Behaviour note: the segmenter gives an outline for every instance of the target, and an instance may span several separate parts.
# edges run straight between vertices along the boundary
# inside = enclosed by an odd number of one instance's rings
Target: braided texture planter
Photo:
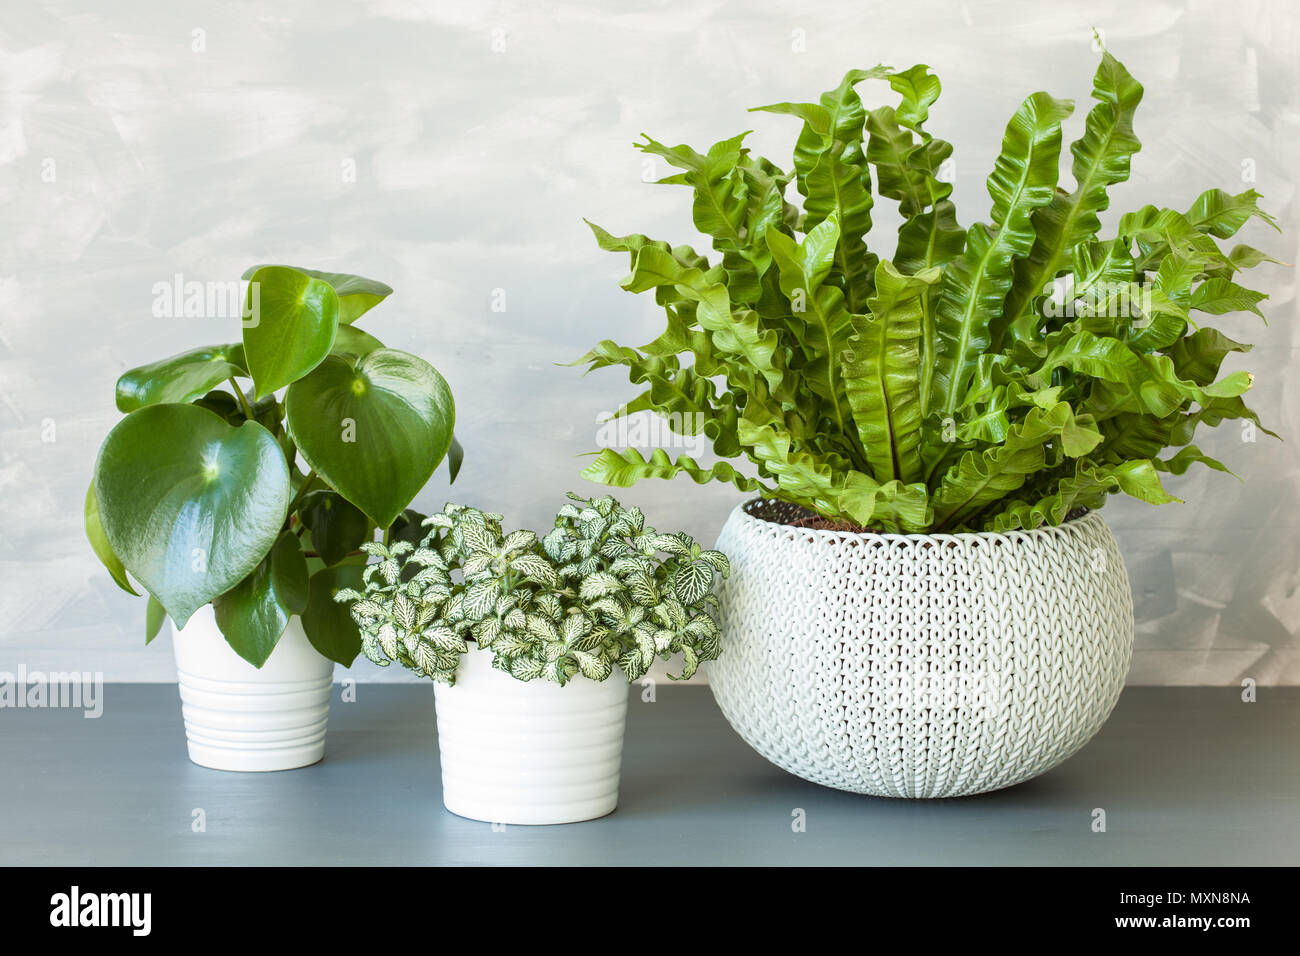
[[[1116,541],[1096,512],[1051,528],[1001,534],[909,535],[846,533],[804,529],[781,523],[799,510],[782,502],[757,500],[734,509],[716,545],[731,558],[732,574],[720,587],[724,652],[706,667],[710,685],[725,717],[750,746],[777,766],[815,783],[854,792],[896,797],[951,797],[989,791],[1022,782],[1063,762],[1091,738],[1108,717],[1124,684],[1133,645],[1133,608],[1128,579]]]

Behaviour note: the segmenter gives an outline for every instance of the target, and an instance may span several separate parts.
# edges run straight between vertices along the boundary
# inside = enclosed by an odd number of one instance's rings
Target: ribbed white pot
[[[285,633],[262,668],[255,668],[232,650],[218,628],[211,605],[199,609],[179,632],[173,627],[176,664],[190,759],[195,763],[213,769],[239,771],[271,771],[292,769],[316,763],[323,757],[334,664],[312,648],[297,616],[291,618]]]
[[[1096,512],[1051,528],[1001,534],[911,535],[844,533],[794,528],[777,520],[795,509],[780,502],[752,502],[733,511],[716,544],[731,560],[731,575],[721,586],[723,654],[707,665],[708,683],[729,723],[756,751],[778,766],[810,781],[848,791],[894,797],[949,797],[979,793],[1017,784],[1057,766],[1085,744],[1105,722],[1121,692],[1131,657],[1134,627],[1131,590],[1118,546],[1103,520]]]
[[[476,820],[506,824],[556,824],[577,822],[603,816],[616,809],[629,689],[618,673],[601,683],[577,675],[562,687],[543,679],[522,682],[491,666],[492,654],[472,647],[463,657],[453,686],[435,684],[436,706],[444,806],[454,814]]]

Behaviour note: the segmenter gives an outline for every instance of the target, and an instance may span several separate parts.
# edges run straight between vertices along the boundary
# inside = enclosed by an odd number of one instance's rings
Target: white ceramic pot
[[[523,825],[572,823],[600,817],[614,811],[617,801],[629,687],[617,673],[600,683],[577,675],[562,687],[544,679],[522,682],[491,666],[492,654],[472,647],[462,658],[454,686],[435,684],[435,691],[444,806],[455,815],[486,822]]]
[[[897,797],[947,797],[979,793],[1016,784],[1055,767],[1084,745],[1101,728],[1121,693],[1131,656],[1134,629],[1131,590],[1117,543],[1098,513],[1030,532],[929,535],[856,534],[803,529],[780,523],[794,508],[779,502],[752,502],[733,511],[716,544],[731,560],[731,575],[721,586],[723,654],[706,666],[709,685],[729,723],[754,749],[779,767],[813,782],[854,792]]]
[[[218,628],[211,605],[200,608],[179,632],[173,627],[176,664],[190,759],[198,765],[220,770],[249,771],[287,770],[316,763],[323,757],[334,664],[313,649],[297,616],[291,618],[285,633],[262,668],[255,668],[232,650]]]

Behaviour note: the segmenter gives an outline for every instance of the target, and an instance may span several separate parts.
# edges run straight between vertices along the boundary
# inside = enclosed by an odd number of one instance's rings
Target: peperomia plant
[[[729,574],[729,563],[721,552],[703,549],[684,533],[660,534],[645,526],[643,513],[636,507],[625,509],[609,496],[586,500],[570,493],[571,503],[560,508],[553,529],[540,541],[532,530],[503,532],[500,515],[452,504],[423,522],[431,529],[420,542],[368,543],[362,548],[379,559],[364,569],[364,590],[342,589],[335,599],[348,605],[361,630],[363,653],[380,666],[393,661],[436,681],[451,684],[468,640],[493,653],[493,666],[525,682],[540,677],[563,685],[577,673],[598,681],[609,677],[617,664],[629,682],[643,675],[657,656],[665,660],[680,652],[685,662],[679,679],[690,679],[701,662],[718,658],[720,631],[709,611],[717,606],[711,587],[716,573]]]
[[[261,668],[296,613],[315,648],[331,659],[349,665],[360,650],[359,632],[350,617],[331,598],[341,587],[360,585],[365,555],[359,548],[382,528],[386,537],[407,535],[422,516],[405,508],[446,456],[453,481],[462,457],[453,435],[454,403],[448,385],[436,369],[415,355],[389,348],[351,323],[389,295],[391,287],[362,277],[272,265],[249,269],[241,342],[194,350],[125,372],[116,383],[117,408],[127,415],[110,431],[101,448],[85,503],[85,529],[93,547],[120,587],[135,595],[128,573],[149,593],[146,641],[153,640],[168,614],[181,627],[198,608],[212,602],[217,624],[233,650]],[[239,380],[252,380],[251,394]]]
[[[1212,188],[1183,212],[1149,205],[1120,217],[1116,234],[1103,238],[1098,214],[1108,207],[1107,187],[1126,179],[1139,142],[1131,126],[1143,87],[1107,52],[1094,79],[1094,105],[1072,150],[1073,189],[1058,183],[1063,124],[1074,105],[1041,92],[1030,95],[1010,120],[987,188],[993,200],[989,222],[960,227],[945,172],[953,148],[924,128],[941,86],[928,69],[852,71],[817,103],[785,103],[759,108],[801,119],[791,173],[749,152],[740,134],[700,153],[687,146],[668,147],[649,138],[637,146],[681,171],[661,181],[693,190],[693,222],[721,255],[716,264],[687,247],[593,228],[601,248],[630,253],[632,270],[621,285],[634,294],[653,289],[669,320],[662,336],[636,350],[604,340],[576,364],[628,366],[630,379],[646,388],[618,414],[652,410],[680,431],[706,435],[720,461],[707,468],[690,458],[604,449],[583,476],[615,486],[683,474],[786,500],[855,527],[910,532],[1012,529],[1059,523],[1076,508],[1095,508],[1116,489],[1154,504],[1177,500],[1163,489],[1159,473],[1182,474],[1193,462],[1228,470],[1190,443],[1198,424],[1256,417],[1241,400],[1253,380],[1244,370],[1218,377],[1225,355],[1251,348],[1193,320],[1193,313],[1257,312],[1264,295],[1235,283],[1235,273],[1271,258],[1246,245],[1225,252],[1216,240],[1233,236],[1252,216],[1276,226],[1251,189],[1235,196]],[[903,218],[892,260],[880,260],[867,247],[873,201],[874,191],[897,203]],[[901,101],[867,111],[854,87],[869,79],[885,79]],[[742,475],[727,461],[744,454],[758,475]],[[803,199],[799,210],[784,197],[791,180]]]

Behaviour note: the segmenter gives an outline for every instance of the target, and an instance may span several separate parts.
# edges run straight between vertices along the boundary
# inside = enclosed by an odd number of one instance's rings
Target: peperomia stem
[[[298,491],[289,504],[287,511],[287,515],[291,517],[295,512],[311,483],[316,476],[314,469],[309,471]]]
[[[252,421],[255,417],[254,412],[241,388],[238,385],[233,375],[227,378],[232,387],[246,419]]]

